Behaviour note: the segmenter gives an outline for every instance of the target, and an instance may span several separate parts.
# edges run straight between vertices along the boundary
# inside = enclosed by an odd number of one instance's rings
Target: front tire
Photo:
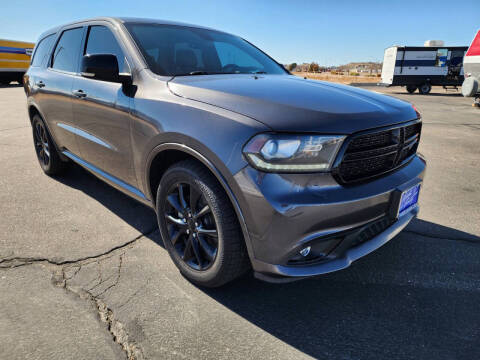
[[[32,121],[33,139],[37,158],[42,169],[47,175],[52,176],[62,174],[66,167],[66,163],[61,160],[54,143],[42,118],[38,115],[34,115]]]
[[[165,173],[160,182],[157,193],[156,206],[158,223],[165,246],[174,263],[183,275],[192,282],[204,287],[218,287],[242,275],[249,267],[249,262],[240,225],[229,199],[224,190],[213,175],[204,167],[194,160],[186,160],[171,166]]]

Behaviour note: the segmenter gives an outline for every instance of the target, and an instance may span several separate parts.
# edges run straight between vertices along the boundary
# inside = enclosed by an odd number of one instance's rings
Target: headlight
[[[304,172],[329,171],[343,141],[345,136],[272,134],[260,134],[251,139],[245,146],[243,152],[251,165],[260,170],[272,172]]]

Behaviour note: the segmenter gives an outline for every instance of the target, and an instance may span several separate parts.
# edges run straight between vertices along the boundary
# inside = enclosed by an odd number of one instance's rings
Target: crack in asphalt
[[[121,271],[123,260],[123,256],[126,254],[124,253],[119,256],[119,262],[117,274],[115,282],[107,287],[101,292],[94,296],[99,297],[104,294],[109,290],[114,287],[118,284],[121,276]],[[111,276],[106,279],[105,280],[105,281],[111,278]],[[100,284],[101,283],[97,284],[100,285]]]
[[[403,233],[409,233],[420,236],[435,239],[443,240],[456,241],[460,241],[475,244],[480,244],[480,237],[478,240],[465,238],[451,238],[433,235],[428,234],[424,233],[418,231],[405,229],[404,231],[403,229]]]
[[[55,269],[52,273],[51,281],[54,286],[62,288],[66,291],[77,296],[83,300],[89,301],[92,305],[101,321],[106,324],[107,329],[111,335],[114,342],[120,345],[128,360],[141,360],[146,358],[143,353],[142,349],[138,346],[134,340],[130,338],[124,326],[120,321],[116,319],[113,311],[100,297],[119,283],[122,271],[123,258],[129,246],[133,244],[142,238],[151,234],[157,230],[154,228],[121,245],[112,248],[100,254],[85,257],[74,260],[57,261],[52,259],[38,257],[13,257],[5,258],[0,260],[0,269],[10,269],[40,263],[46,263],[55,267]],[[99,268],[99,283],[90,289],[86,290],[80,286],[71,285],[71,281],[75,278],[84,266],[93,263],[88,260],[95,260]],[[93,294],[93,289],[97,287],[112,277],[112,276],[103,279],[100,267],[100,263],[113,257],[113,256],[119,256],[116,274],[115,281],[98,294]],[[69,269],[74,269],[73,274],[66,275]],[[123,251],[118,255],[118,250]],[[127,302],[131,300],[130,297]]]
[[[120,245],[114,247],[106,251],[99,254],[84,257],[72,260],[57,261],[53,259],[46,258],[40,257],[10,257],[4,258],[0,260],[0,269],[6,269],[13,268],[30,265],[36,263],[47,263],[53,265],[59,266],[73,264],[93,259],[97,259],[104,256],[109,254],[115,251],[123,248],[135,242],[144,236],[148,236],[155,232],[156,228],[139,235],[133,239],[127,242]]]
[[[128,360],[141,360],[145,358],[141,349],[134,341],[130,339],[128,334],[123,324],[115,318],[113,311],[102,299],[98,298],[98,295],[94,295],[89,291],[82,289],[84,288],[69,285],[69,278],[72,279],[73,277],[67,277],[65,273],[65,267],[52,272],[52,285],[63,288],[64,290],[77,296],[83,300],[89,301],[95,309],[101,321],[106,324],[107,329],[111,335],[114,342],[118,343],[120,345]]]
[[[147,287],[149,283],[152,279],[152,277],[148,277],[146,281],[144,285],[143,285],[134,292],[128,299],[118,306],[118,310],[119,309],[126,305],[137,296],[140,292],[141,291]]]

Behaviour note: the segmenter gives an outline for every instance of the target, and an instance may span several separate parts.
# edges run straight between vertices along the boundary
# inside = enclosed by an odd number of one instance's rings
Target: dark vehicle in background
[[[278,282],[318,275],[347,267],[355,260],[378,248],[399,233],[418,212],[417,201],[426,163],[417,153],[421,129],[420,115],[411,105],[390,97],[342,85],[306,80],[292,75],[267,55],[243,39],[223,32],[195,26],[156,20],[117,18],[99,18],[70,24],[47,31],[39,39],[25,83],[35,148],[42,169],[48,176],[64,172],[68,161],[76,162],[116,188],[156,210],[162,238],[174,263],[187,278],[202,286],[220,286],[252,268],[257,278]]]

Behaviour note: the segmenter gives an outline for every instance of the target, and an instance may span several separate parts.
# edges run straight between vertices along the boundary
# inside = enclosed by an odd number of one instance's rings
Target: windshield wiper
[[[193,71],[189,73],[183,73],[171,75],[175,77],[180,76],[185,76],[206,75],[210,75],[229,74],[238,74],[240,73],[230,72],[216,72],[198,71]]]
[[[188,74],[190,75],[208,75],[211,73],[204,71],[193,71]]]
[[[267,74],[267,72],[265,71],[254,71],[256,72],[252,72],[252,74]]]

